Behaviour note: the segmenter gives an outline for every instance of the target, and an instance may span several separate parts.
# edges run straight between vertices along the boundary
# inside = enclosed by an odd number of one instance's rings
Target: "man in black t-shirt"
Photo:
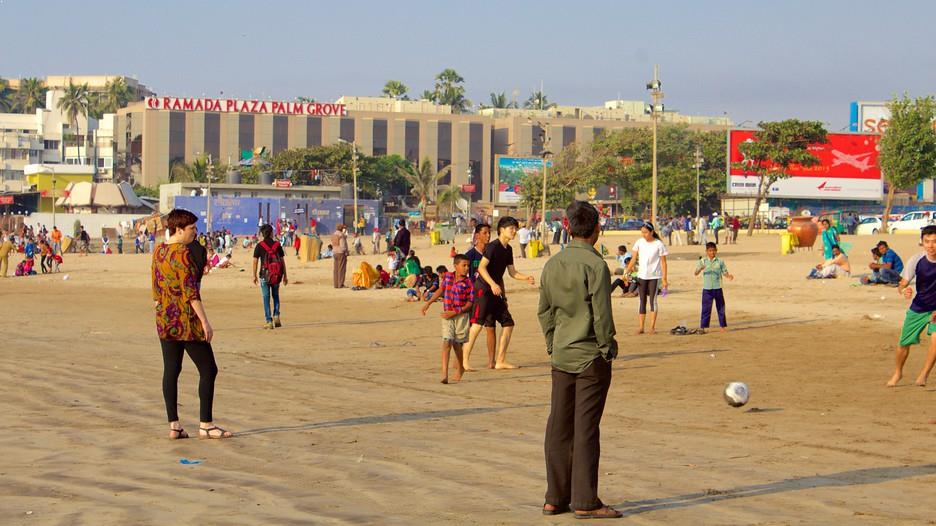
[[[474,244],[472,248],[465,254],[469,261],[469,275],[474,286],[473,291],[473,303],[478,301],[479,281],[483,281],[478,270],[483,257],[484,251],[490,241],[491,229],[490,225],[483,223],[479,224],[472,218],[474,226],[473,236]],[[487,367],[492,370],[495,366],[496,334],[496,323],[492,320],[484,323],[488,355],[488,360]]]
[[[464,346],[464,368],[468,371],[473,371],[469,366],[470,354],[478,335],[485,325],[493,326],[495,322],[501,325],[502,331],[494,367],[496,369],[513,369],[518,367],[506,362],[506,354],[513,328],[514,322],[508,310],[503,276],[506,271],[514,279],[534,285],[534,276],[521,274],[515,269],[512,249],[509,243],[515,238],[519,225],[518,220],[506,215],[498,221],[497,230],[498,238],[488,244],[484,249],[483,257],[478,268],[480,278],[476,284],[476,296],[468,342]]]

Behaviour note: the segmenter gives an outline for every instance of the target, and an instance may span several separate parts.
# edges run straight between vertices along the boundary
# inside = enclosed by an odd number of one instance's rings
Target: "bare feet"
[[[721,327],[720,330],[722,332],[728,332],[728,328],[726,327]]]
[[[477,370],[473,368],[472,368],[466,364],[465,364],[463,368],[464,372],[474,372]]]
[[[440,382],[442,384],[448,384],[448,378],[442,378]]]
[[[925,387],[926,385],[926,378],[917,378],[916,382],[915,380],[915,385],[919,387]]]
[[[647,334],[652,335],[656,334],[655,328],[652,328],[647,331]]]
[[[640,335],[644,333],[644,329],[642,328],[641,328],[636,331],[635,331],[634,335]]]
[[[507,362],[502,362],[495,364],[495,369],[515,369],[519,368],[518,366],[511,364]]]
[[[899,373],[895,373],[893,377],[887,382],[886,387],[895,387],[902,377],[901,373],[897,372]]]
[[[495,363],[493,362],[491,362],[487,364],[487,368],[490,369],[495,369]]]

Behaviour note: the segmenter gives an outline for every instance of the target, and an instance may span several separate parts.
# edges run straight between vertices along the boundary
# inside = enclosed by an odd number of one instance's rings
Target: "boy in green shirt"
[[[723,332],[727,331],[727,324],[725,312],[725,303],[722,288],[722,276],[726,276],[729,280],[733,280],[733,276],[728,273],[725,263],[717,257],[717,245],[710,241],[706,245],[706,257],[699,260],[693,275],[703,274],[702,307],[700,325],[700,329],[703,333],[709,327],[710,323],[712,302],[714,301],[716,308],[720,327]]]

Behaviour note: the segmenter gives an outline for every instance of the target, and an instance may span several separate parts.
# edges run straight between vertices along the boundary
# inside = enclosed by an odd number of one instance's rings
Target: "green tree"
[[[439,104],[451,105],[453,113],[466,113],[469,109],[472,102],[465,97],[464,78],[459,75],[454,69],[448,68],[441,72],[435,77],[434,94],[435,99],[430,99]]]
[[[44,107],[47,90],[44,85],[44,81],[38,78],[32,77],[21,79],[19,91],[18,89],[16,93],[16,105],[19,111],[23,113],[30,114],[35,113],[36,109]]]
[[[888,126],[885,130],[879,144],[880,150],[878,161],[883,173],[889,184],[882,221],[881,230],[886,232],[888,228],[888,219],[892,206],[894,193],[897,188],[906,188],[916,185],[920,180],[936,178],[936,133],[933,128],[933,122],[936,118],[936,100],[932,96],[912,99],[905,94],[901,98],[895,97],[887,104],[891,114]]]
[[[311,97],[299,96],[295,98],[296,102],[306,104],[315,102],[315,99]]]
[[[505,93],[504,92],[496,93],[492,92],[490,95],[490,107],[495,108],[503,109],[516,108],[516,103],[509,101]]]
[[[739,168],[755,173],[759,176],[758,189],[753,209],[755,215],[760,208],[760,203],[768,198],[770,187],[779,180],[790,177],[789,168],[794,165],[809,167],[819,164],[819,159],[808,151],[809,145],[827,142],[827,133],[820,121],[801,121],[794,118],[782,121],[758,123],[760,129],[754,133],[754,141],[740,144],[739,149],[744,157],[744,161],[736,164]],[[753,235],[755,221],[751,220],[748,229],[748,236]]]
[[[81,152],[81,145],[82,141],[78,122],[78,115],[88,116],[90,102],[88,85],[84,84],[76,86],[69,81],[64,93],[57,103],[57,108],[62,111],[70,124],[73,123],[75,128],[76,145],[78,150],[78,155],[79,159],[83,159]]]
[[[458,187],[454,185],[440,185],[438,189],[436,201],[439,206],[439,216],[447,218],[453,216],[459,199],[462,199],[462,193]]]
[[[125,107],[133,97],[133,90],[130,89],[123,77],[117,77],[106,83],[104,91],[99,98],[98,105],[101,113],[116,113],[118,109]]]
[[[546,184],[547,188],[546,203],[547,210],[564,209],[575,198],[576,194],[583,192],[598,180],[591,172],[583,169],[583,155],[578,146],[573,143],[567,146],[549,162],[551,166],[547,167]],[[542,169],[536,172],[527,174],[520,182],[520,189],[521,203],[530,211],[539,211],[542,207],[542,196],[543,176]]]
[[[400,174],[410,186],[410,193],[414,196],[418,198],[420,209],[424,209],[429,202],[435,200],[438,192],[438,184],[439,180],[451,171],[452,166],[448,165],[438,172],[434,169],[432,161],[426,156],[417,168],[412,163],[407,163],[399,169]]]
[[[531,93],[529,98],[523,104],[524,108],[530,109],[547,110],[557,105],[549,102],[547,94],[542,91],[536,90]]]
[[[403,82],[395,80],[388,80],[383,88],[382,93],[388,97],[395,99],[406,99],[406,94],[408,91],[408,87]]]
[[[11,111],[15,106],[14,91],[11,89],[7,80],[0,78],[0,111],[7,112]]]
[[[431,90],[424,90],[420,96],[420,100],[427,100],[438,104],[438,94]]]

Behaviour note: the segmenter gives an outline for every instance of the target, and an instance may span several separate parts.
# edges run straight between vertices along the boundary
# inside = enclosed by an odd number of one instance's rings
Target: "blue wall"
[[[235,198],[214,196],[212,200],[212,228],[216,230],[225,229],[236,235],[252,235],[257,233],[259,220],[272,223],[284,215],[287,219],[298,221],[300,227],[307,228],[311,219],[315,219],[317,223],[316,231],[321,235],[332,232],[338,223],[350,224],[353,219],[353,199],[330,199],[326,200],[265,198],[247,197]],[[200,218],[197,224],[199,232],[206,232],[207,196],[176,196],[175,207],[190,210]],[[382,202],[374,200],[358,200],[359,212],[368,219],[368,229],[372,229],[375,225],[381,225]],[[295,213],[296,209],[303,210],[299,215]]]

